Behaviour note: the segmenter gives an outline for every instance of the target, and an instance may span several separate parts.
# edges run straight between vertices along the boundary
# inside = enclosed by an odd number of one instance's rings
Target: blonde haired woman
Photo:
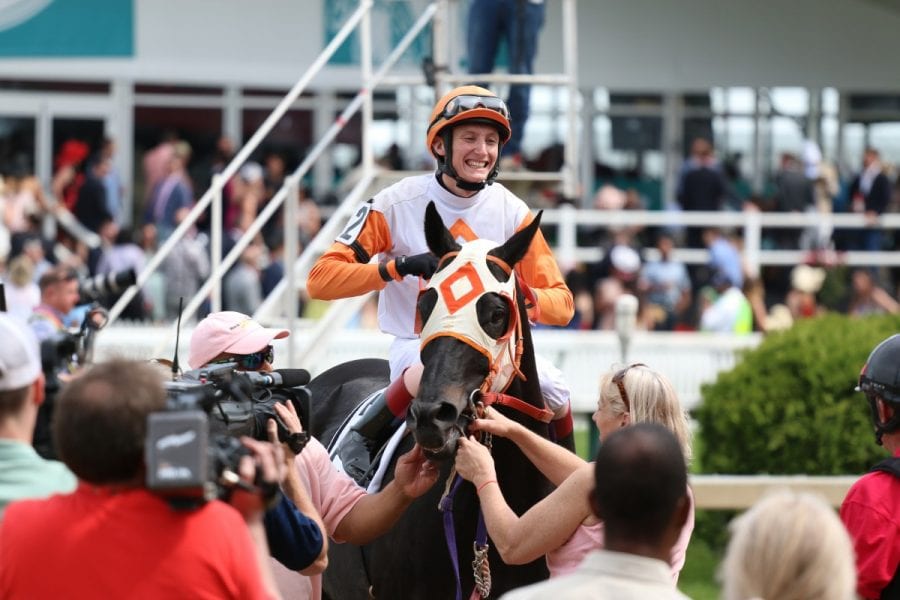
[[[520,517],[508,506],[498,485],[493,461],[487,448],[473,438],[461,439],[456,459],[457,472],[476,486],[490,538],[506,564],[524,564],[546,555],[551,577],[572,572],[590,550],[603,547],[603,523],[593,515],[588,498],[594,484],[593,465],[489,408],[484,417],[473,422],[472,429],[507,438],[516,443],[534,465],[557,487],[554,491]],[[669,380],[645,365],[639,363],[607,372],[600,378],[600,395],[593,419],[599,429],[601,441],[617,429],[638,423],[657,423],[672,431],[680,443],[686,462],[691,458],[690,432],[687,417]],[[691,506],[689,516],[670,558],[673,579],[677,581],[694,523],[693,496],[688,489]]]
[[[731,537],[723,563],[721,576],[724,581],[724,598],[728,600],[769,599],[790,600],[850,600],[855,598],[856,578],[853,549],[849,536],[834,510],[820,496],[783,490],[764,497],[730,524]]]

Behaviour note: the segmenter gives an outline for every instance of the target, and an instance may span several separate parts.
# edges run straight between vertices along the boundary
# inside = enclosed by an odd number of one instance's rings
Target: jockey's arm
[[[574,302],[573,295],[566,284],[555,258],[540,230],[538,230],[531,243],[529,250],[516,267],[516,271],[535,296],[536,304],[527,309],[530,320],[549,325],[566,326],[574,316]],[[527,225],[534,219],[530,216],[521,223],[519,230]]]
[[[330,300],[358,296],[369,292],[383,289],[387,283],[380,276],[377,264],[362,264],[358,263],[352,249],[336,241],[314,264],[309,274],[307,282],[307,290],[311,299]]]
[[[368,211],[361,228],[352,228],[353,220],[330,247],[314,264],[309,274],[307,282],[307,290],[311,298],[325,300],[351,297],[383,289],[387,284],[379,272],[379,265],[370,262],[371,257],[391,249],[392,244],[389,228],[382,213],[375,211]],[[390,273],[393,278],[400,279],[396,273]]]

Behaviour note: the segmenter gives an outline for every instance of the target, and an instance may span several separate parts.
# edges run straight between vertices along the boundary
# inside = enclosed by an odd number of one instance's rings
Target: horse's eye
[[[505,312],[502,308],[498,308],[493,311],[491,319],[493,323],[500,323],[504,320],[505,316]]]

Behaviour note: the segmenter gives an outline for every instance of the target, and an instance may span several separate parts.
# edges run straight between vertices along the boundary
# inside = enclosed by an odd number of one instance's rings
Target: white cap
[[[23,388],[28,386],[38,379],[42,370],[39,346],[37,339],[32,331],[20,320],[5,313],[0,313],[0,338],[2,342],[0,346],[0,391],[7,391]]]

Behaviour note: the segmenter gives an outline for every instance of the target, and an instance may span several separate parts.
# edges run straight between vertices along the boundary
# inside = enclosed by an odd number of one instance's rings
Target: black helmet
[[[880,343],[870,354],[860,374],[858,389],[868,395],[876,395],[889,402],[900,403],[900,334],[895,334]]]
[[[895,334],[878,344],[869,356],[860,374],[857,390],[863,392],[869,401],[876,430],[876,437],[879,444],[883,433],[893,431],[900,427],[900,334]],[[888,421],[882,422],[879,417],[876,402],[878,398],[893,405],[895,409],[894,414]]]

